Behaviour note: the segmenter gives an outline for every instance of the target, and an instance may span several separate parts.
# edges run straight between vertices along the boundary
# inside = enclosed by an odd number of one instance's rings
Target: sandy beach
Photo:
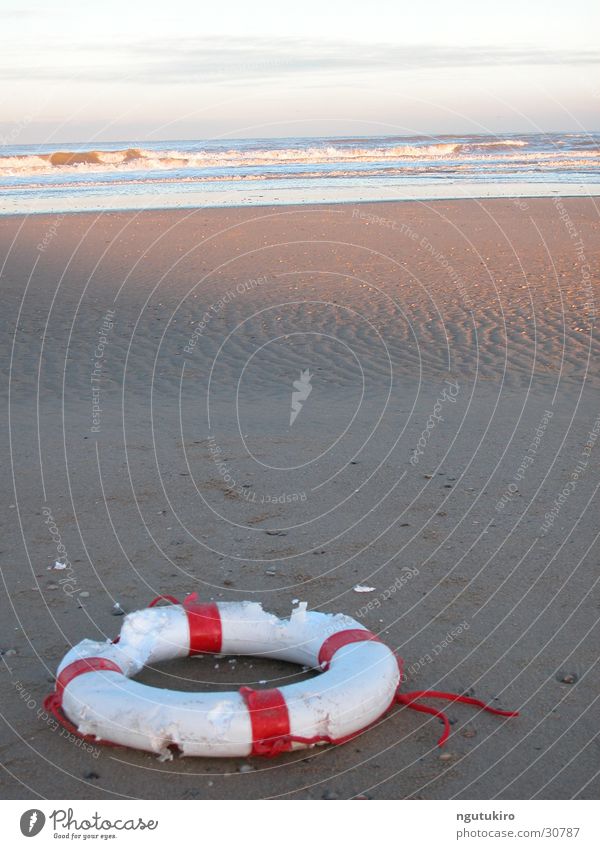
[[[3,710],[1,777],[3,798],[210,798],[541,799],[598,798],[598,671],[599,345],[593,326],[599,289],[600,221],[597,199],[557,197],[0,217],[0,262],[3,302],[4,529],[1,560],[5,610],[1,623]],[[522,715],[506,722],[459,704],[449,709],[453,732],[444,750],[437,748],[439,721],[399,707],[351,743],[261,761],[175,759],[169,763],[133,750],[82,745],[45,719],[40,707],[66,648],[85,638],[114,638],[122,622],[113,605],[136,611],[161,592],[181,597],[192,591],[213,600],[253,599],[280,615],[289,615],[294,598],[323,611],[342,611],[360,620],[406,659],[407,688],[465,692]],[[228,690],[268,681],[280,686],[310,673],[283,663],[202,657],[145,670],[138,680],[161,687]],[[307,369],[311,389],[290,425],[293,385]],[[48,569],[59,558],[68,569]]]

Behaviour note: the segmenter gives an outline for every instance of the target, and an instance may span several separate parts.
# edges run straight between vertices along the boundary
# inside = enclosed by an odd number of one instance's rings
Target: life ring
[[[253,755],[271,756],[324,743],[339,744],[351,739],[382,717],[396,702],[443,719],[445,727],[438,744],[443,746],[450,728],[445,714],[415,701],[424,698],[441,698],[466,702],[500,715],[513,717],[516,713],[498,710],[472,698],[432,690],[401,694],[402,664],[391,649],[358,622],[345,615],[308,611],[303,603],[285,620],[265,612],[258,602],[201,603],[194,592],[181,603],[169,596],[156,598],[148,608],[126,615],[119,638],[111,643],[83,640],[68,652],[58,667],[55,692],[45,699],[45,708],[73,733],[89,741],[134,748],[167,756],[175,749],[185,756],[242,757]],[[245,686],[236,692],[191,693],[151,687],[131,680],[145,665],[202,653],[260,656],[300,664],[321,671],[321,675],[277,689],[255,690]],[[168,606],[155,606],[160,598],[174,602]]]

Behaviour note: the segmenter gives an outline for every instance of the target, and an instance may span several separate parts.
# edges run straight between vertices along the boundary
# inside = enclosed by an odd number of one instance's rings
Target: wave
[[[0,176],[46,175],[60,173],[71,174],[81,172],[103,172],[137,170],[163,170],[249,167],[362,162],[369,163],[422,159],[427,160],[460,158],[495,148],[520,148],[528,145],[526,140],[506,140],[463,142],[456,141],[427,144],[405,144],[389,146],[348,146],[330,145],[282,148],[268,147],[252,149],[195,150],[127,148],[121,150],[57,151],[42,153],[0,156]]]
[[[69,180],[67,187],[71,190],[95,187],[101,189],[116,186],[123,188],[129,186],[171,184],[230,184],[266,181],[313,181],[320,180],[380,178],[403,178],[480,177],[484,175],[490,178],[496,176],[517,177],[538,172],[557,173],[583,172],[591,174],[591,165],[596,165],[600,177],[600,157],[594,163],[588,158],[561,158],[528,160],[526,164],[521,161],[494,162],[493,166],[485,168],[471,162],[463,163],[457,161],[444,163],[441,167],[425,164],[414,165],[410,169],[392,166],[371,168],[367,171],[350,168],[331,168],[317,171],[304,170],[300,173],[283,170],[278,172],[264,171],[245,173],[236,172],[224,174],[198,173],[186,175],[149,174],[144,176],[122,174],[117,184],[94,179],[90,176]],[[48,182],[37,182],[32,174],[30,180],[19,181],[19,189],[36,190],[48,189]],[[15,184],[2,179],[0,174],[0,189],[15,189]]]
[[[201,148],[196,142],[189,147],[130,147],[114,150],[22,152],[0,156],[0,181],[7,185],[29,186],[37,180],[76,186],[83,180],[87,185],[115,180],[124,185],[130,182],[167,179],[183,181],[189,180],[210,182],[248,180],[344,177],[409,176],[424,173],[489,172],[511,170],[515,173],[553,168],[559,170],[594,169],[600,166],[600,147],[570,146],[566,147],[530,145],[529,141],[517,138],[501,139],[454,139],[432,143],[419,140],[401,144],[390,141],[386,147],[379,138],[371,144],[319,143],[314,140],[283,147],[267,143],[250,147],[246,143],[221,149]]]
[[[122,151],[102,151],[74,152],[65,152],[59,151],[49,154],[41,155],[41,159],[47,161],[54,167],[99,164],[110,164],[115,165],[135,161],[143,157],[142,150],[135,148],[129,148]]]

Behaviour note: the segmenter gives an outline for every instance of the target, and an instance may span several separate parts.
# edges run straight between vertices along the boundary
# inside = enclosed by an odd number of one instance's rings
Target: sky
[[[486,4],[480,0],[339,2],[335,0],[280,2],[157,0],[60,0],[32,3],[27,0],[0,0],[0,145],[86,141],[186,139],[329,135],[435,134],[485,132],[600,131],[600,3],[596,0],[572,0],[567,4],[542,0],[509,0]]]

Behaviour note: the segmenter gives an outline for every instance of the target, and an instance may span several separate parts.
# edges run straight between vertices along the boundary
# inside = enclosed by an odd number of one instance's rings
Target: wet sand
[[[5,418],[2,571],[5,591],[0,644],[3,655],[2,795],[6,798],[350,798],[597,798],[598,598],[599,346],[593,327],[599,286],[600,220],[595,199],[495,200],[0,217],[4,414]],[[265,608],[286,616],[296,598],[316,609],[347,612],[378,634],[405,658],[408,688],[465,691],[522,715],[507,722],[460,705],[449,708],[453,731],[444,751],[435,746],[441,727],[437,720],[400,708],[346,746],[300,752],[272,760],[217,760],[176,759],[166,763],[139,751],[79,746],[38,714],[65,649],[84,638],[114,637],[122,623],[112,605],[136,610],[160,592],[182,596],[194,590],[208,600],[262,600]],[[139,680],[161,687],[229,690],[267,680],[280,686],[305,673],[284,663],[201,658],[144,671]],[[308,368],[311,389],[290,426],[293,385]],[[60,555],[69,569],[47,570]],[[355,593],[357,583],[375,590]]]

